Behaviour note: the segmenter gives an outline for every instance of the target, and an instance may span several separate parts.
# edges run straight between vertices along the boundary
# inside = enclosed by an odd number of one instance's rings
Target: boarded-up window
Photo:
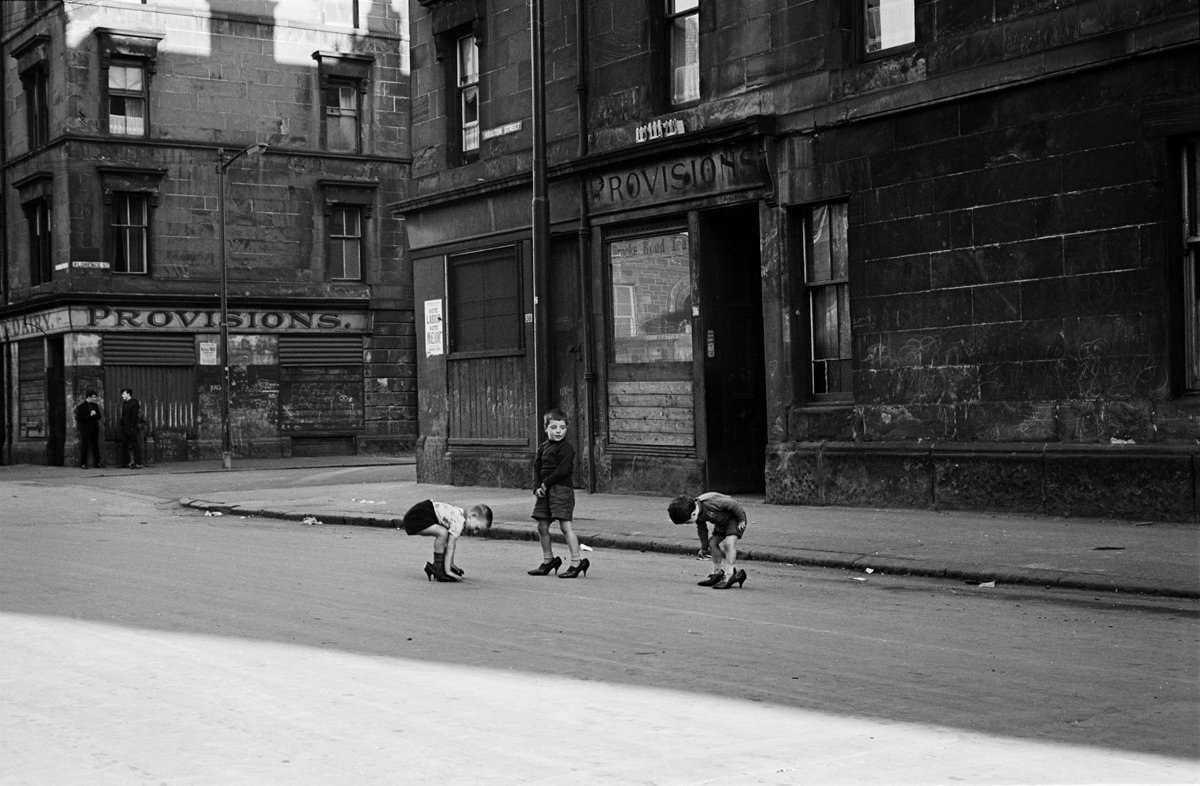
[[[111,334],[103,336],[101,348],[105,374],[104,405],[105,423],[111,438],[117,438],[121,406],[120,390],[129,387],[141,404],[142,414],[152,432],[165,430],[188,434],[195,433],[197,398],[195,336],[191,334],[164,334],[155,335]]]
[[[451,353],[476,352],[498,354],[511,354],[521,350],[523,330],[519,265],[514,247],[500,249],[450,257],[448,261],[448,310]]]
[[[38,338],[18,342],[19,367],[18,414],[21,439],[40,439],[45,437],[47,428],[46,415],[47,400],[46,395],[46,361],[45,340]]]
[[[339,336],[333,337],[297,335],[279,337],[280,384],[279,388],[280,430],[285,433],[358,432],[364,427],[364,397],[362,339],[358,336]]]

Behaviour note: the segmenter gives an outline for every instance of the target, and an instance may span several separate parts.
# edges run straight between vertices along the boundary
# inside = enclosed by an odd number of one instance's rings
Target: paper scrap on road
[[[314,516],[310,515],[305,517],[301,521],[302,524],[308,526],[323,525],[323,522]]]
[[[210,517],[218,516],[222,516],[224,514],[220,511],[210,510],[205,512],[205,516]]]

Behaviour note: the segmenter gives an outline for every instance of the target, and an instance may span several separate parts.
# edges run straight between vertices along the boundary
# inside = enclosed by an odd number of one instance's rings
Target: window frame
[[[663,92],[665,109],[673,110],[694,105],[702,100],[703,94],[700,72],[701,63],[700,48],[701,43],[700,20],[701,0],[682,0],[689,5],[681,9],[677,7],[681,0],[659,0],[661,6],[663,22],[661,36],[663,51],[662,59],[664,88]],[[686,26],[689,19],[694,17],[695,22],[696,50],[694,63],[695,73],[695,96],[676,100],[675,78],[677,69],[676,64],[676,26],[682,20]]]
[[[341,153],[361,153],[363,144],[363,88],[361,80],[338,76],[331,76],[322,79],[321,92],[321,108],[323,120],[321,132],[323,148],[327,151]],[[343,118],[353,118],[352,144],[347,147],[335,147],[332,142],[333,136],[330,126],[332,117]],[[344,106],[343,99],[348,93],[352,98],[353,107]],[[331,99],[336,90],[337,106],[333,106]],[[339,130],[338,137],[343,134]]]
[[[326,267],[330,281],[362,281],[364,272],[365,228],[366,215],[362,205],[338,202],[330,205],[327,216],[326,231]],[[344,216],[354,215],[356,234],[338,233],[337,228],[345,229],[345,222],[338,226],[336,218],[340,214]],[[355,275],[349,275],[346,270],[345,257],[345,249],[351,246],[355,249],[355,262],[357,269]],[[334,258],[340,259],[340,276],[335,268]],[[335,249],[341,249],[341,255],[335,254]]]
[[[691,230],[686,223],[669,221],[658,224],[627,227],[609,234],[604,240],[602,253],[606,283],[606,331],[608,342],[607,361],[612,368],[639,369],[654,367],[680,367],[693,368],[697,358],[696,338],[691,329],[691,313],[685,315],[688,327],[686,343],[689,356],[683,359],[626,359],[618,356],[617,314],[615,303],[615,292],[618,287],[629,286],[632,310],[629,320],[633,323],[630,338],[680,334],[652,334],[639,331],[642,325],[671,312],[665,309],[639,323],[639,316],[645,316],[647,310],[638,308],[638,287],[619,280],[614,273],[613,256],[612,252],[614,244],[661,239],[683,238],[687,244],[687,267],[684,275],[669,287],[664,304],[671,300],[671,294],[682,294],[685,305],[693,302],[696,273],[695,245]],[[686,291],[676,291],[681,283]]]
[[[524,288],[521,253],[515,244],[447,255],[445,272],[446,312],[445,319],[447,350],[447,356],[452,359],[516,356],[525,353]],[[513,343],[501,346],[461,348],[463,301],[457,297],[456,278],[466,266],[488,263],[505,264],[512,266],[504,275],[511,275],[514,287],[512,297],[512,308],[510,312],[491,316],[489,320],[498,324],[509,319],[513,320],[510,326]],[[497,303],[503,300],[498,298],[490,301],[469,301]],[[484,335],[491,337],[493,330],[483,330]]]
[[[802,207],[799,218],[799,302],[804,318],[800,327],[805,333],[803,341],[797,343],[804,355],[798,360],[804,365],[797,377],[803,380],[804,389],[800,393],[801,402],[814,404],[853,401],[853,333],[850,309],[850,270],[848,239],[848,202],[832,201]],[[827,293],[832,289],[834,296],[837,354],[818,357],[818,345],[822,331],[818,327],[817,297]],[[817,212],[827,210],[829,269],[828,277],[818,278],[814,276],[815,258],[813,226]],[[833,389],[829,367],[841,363],[839,370],[840,385]],[[818,365],[825,369],[818,375]],[[833,257],[840,254],[840,262]]]
[[[134,138],[148,138],[150,130],[150,110],[149,91],[150,71],[144,59],[140,58],[118,57],[110,59],[103,71],[104,76],[103,81],[104,88],[103,97],[104,114],[106,130],[109,135]],[[132,100],[140,102],[143,113],[141,117],[142,127],[140,132],[118,131],[113,128],[113,117],[123,118],[127,125],[130,118],[135,117],[127,114],[114,115],[112,108],[114,96],[118,96],[127,102]],[[135,69],[141,73],[141,90],[114,90],[112,83],[112,70],[114,68]]]
[[[1184,355],[1182,371],[1182,385],[1184,394],[1195,395],[1200,394],[1200,136],[1182,141],[1180,148],[1179,164],[1180,204],[1180,259],[1182,278],[1181,306],[1183,310],[1184,334]]]
[[[37,286],[51,282],[53,278],[53,228],[52,224],[53,210],[51,200],[45,196],[26,202],[22,205],[25,216],[30,265],[30,286]]]
[[[870,60],[887,57],[913,50],[917,43],[916,0],[858,0],[858,47],[860,55],[864,60]],[[880,29],[879,47],[875,49],[869,48],[871,43],[870,32],[871,3],[875,3],[878,17],[882,16],[883,3],[889,2],[905,3],[911,18],[911,40],[885,47],[882,43],[882,22],[878,22]]]
[[[473,32],[469,32],[456,38],[455,53],[455,77],[457,108],[457,126],[460,132],[459,143],[459,151],[464,156],[478,156],[480,146],[481,118],[479,95],[480,87],[480,49],[477,38]],[[464,63],[464,43],[470,39],[469,48],[473,53],[473,57],[468,57]],[[473,99],[474,120],[467,120],[467,107]]]
[[[134,190],[113,190],[109,202],[108,221],[107,225],[110,242],[108,255],[111,273],[122,275],[137,276],[150,276],[152,268],[152,236],[153,194]],[[127,249],[131,247],[124,239],[127,233],[140,230],[141,234],[141,270],[129,270],[130,258]],[[143,224],[121,223],[119,214],[122,203],[130,204],[135,200],[141,205]]]
[[[31,151],[43,146],[49,142],[49,70],[46,62],[42,61],[20,73],[20,79],[25,92],[26,126],[28,146]]]

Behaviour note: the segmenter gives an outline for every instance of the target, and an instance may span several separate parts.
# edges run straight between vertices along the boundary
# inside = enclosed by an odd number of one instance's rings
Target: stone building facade
[[[1196,0],[1013,2],[1009,0],[643,0],[412,0],[412,189],[389,209],[406,223],[418,314],[419,478],[437,482],[525,485],[542,409],[558,405],[570,415],[581,488],[667,495],[684,490],[760,491],[770,502],[960,508],[1195,521],[1200,410],[1200,321],[1197,317],[1197,146],[1200,142],[1200,38]],[[540,240],[530,204],[544,128],[548,239]],[[534,110],[535,84],[544,84],[544,121]]]
[[[226,422],[234,457],[393,451],[411,448],[417,431],[411,279],[400,224],[384,207],[399,198],[409,164],[406,11],[392,4],[337,0],[174,0],[71,3],[38,0],[0,5],[3,127],[0,334],[4,462],[78,464],[72,408],[89,388],[99,391],[106,414],[106,459],[115,462],[120,389],[130,386],[144,407],[152,460],[212,459],[222,449]],[[221,342],[221,292],[227,297],[228,388]]]

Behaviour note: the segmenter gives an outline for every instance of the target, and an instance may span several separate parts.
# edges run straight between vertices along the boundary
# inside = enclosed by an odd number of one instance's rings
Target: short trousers
[[[573,520],[575,501],[574,487],[567,485],[556,484],[549,487],[545,495],[536,499],[533,511],[532,518],[536,520],[552,520],[569,521]]]
[[[712,536],[719,542],[732,535],[740,539],[743,535],[738,533],[738,521],[731,521],[723,524],[713,524],[713,529]]]
[[[434,525],[440,525],[441,523],[437,516],[431,500],[425,500],[416,504],[405,513],[401,524],[407,535],[415,535]]]

